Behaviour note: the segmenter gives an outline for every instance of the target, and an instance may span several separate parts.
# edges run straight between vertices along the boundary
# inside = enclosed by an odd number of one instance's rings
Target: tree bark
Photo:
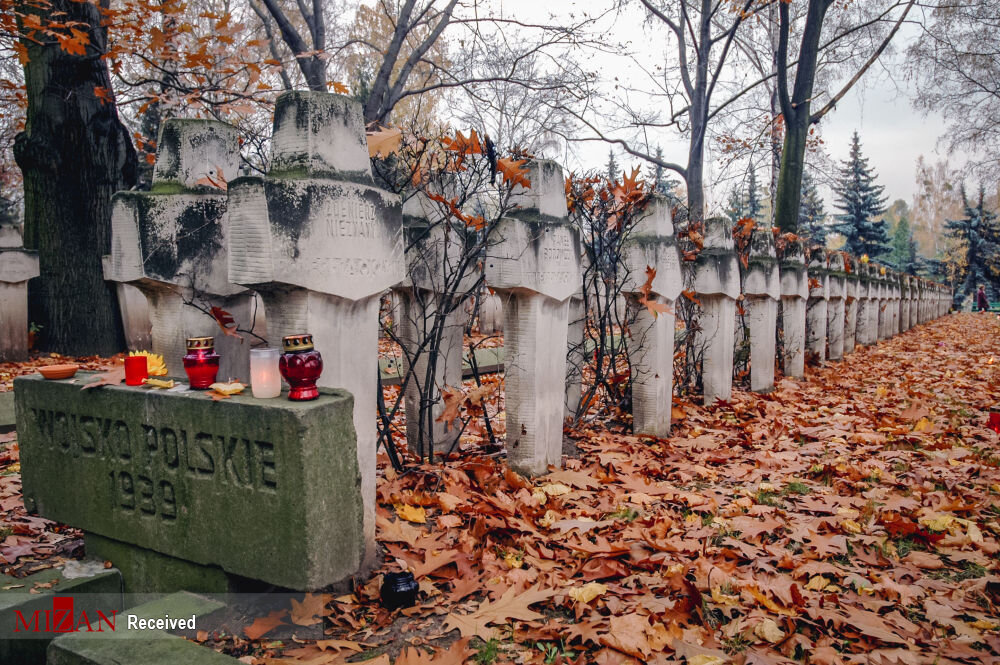
[[[15,138],[14,157],[23,173],[25,199],[25,245],[38,250],[42,275],[29,284],[29,317],[42,326],[40,348],[72,355],[111,354],[124,350],[125,340],[115,289],[103,279],[102,256],[110,252],[111,220],[111,195],[136,184],[137,158],[126,128],[120,123],[112,96],[110,75],[102,56],[108,44],[98,8],[89,3],[70,0],[51,0],[42,20],[64,11],[63,21],[78,21],[89,26],[90,41],[84,55],[73,55],[61,49],[56,40],[40,43],[22,38],[30,60],[24,66],[27,103],[25,130]],[[22,13],[41,13],[26,1],[18,6]],[[107,97],[101,100],[94,90],[99,87]]]
[[[797,232],[807,135],[811,122],[810,103],[813,92],[823,21],[832,0],[810,0],[800,48],[793,90],[790,97],[787,86],[789,59],[787,47],[790,25],[788,4],[779,4],[780,28],[778,54],[778,80],[776,84],[785,124],[785,138],[776,196],[775,224],[783,232]]]

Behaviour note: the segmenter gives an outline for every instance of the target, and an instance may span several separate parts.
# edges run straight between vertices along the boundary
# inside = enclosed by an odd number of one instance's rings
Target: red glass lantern
[[[279,361],[279,371],[290,387],[288,398],[294,401],[305,401],[315,399],[320,395],[316,383],[322,372],[323,362],[320,353],[314,349],[313,339],[311,334],[288,335],[282,339],[283,352]]]
[[[187,339],[187,348],[188,352],[183,359],[183,365],[188,377],[191,388],[198,389],[208,389],[216,380],[219,368],[220,358],[214,349],[214,337],[195,337]]]
[[[147,356],[129,356],[124,359],[125,379],[126,386],[138,386],[143,385],[144,381],[148,376]]]
[[[988,427],[999,434],[1000,434],[1000,407],[991,407],[989,412]]]

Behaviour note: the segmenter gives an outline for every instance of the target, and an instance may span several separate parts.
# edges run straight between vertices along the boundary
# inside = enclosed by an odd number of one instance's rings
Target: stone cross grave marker
[[[804,359],[806,320],[806,306],[808,295],[808,278],[805,262],[805,253],[802,241],[797,239],[787,241],[781,253],[781,258],[779,266],[782,309],[782,314],[784,365],[784,375],[793,378],[802,378],[804,374]]]
[[[462,306],[462,296],[472,291],[478,276],[472,266],[466,266],[465,246],[469,230],[461,223],[447,218],[440,205],[418,191],[404,203],[402,211],[407,270],[406,279],[394,289],[400,296],[400,342],[404,346],[403,371],[410,374],[405,391],[407,437],[411,450],[416,451],[421,438],[437,448],[447,450],[459,436],[458,422],[438,422],[437,418],[445,410],[441,390],[461,387],[464,333],[467,314]],[[424,410],[430,421],[423,423],[425,437],[420,437],[422,397],[431,407]],[[440,325],[440,348],[428,348],[426,342],[437,337],[433,332]],[[435,361],[434,386],[425,386],[431,360]],[[451,199],[456,194],[446,186],[445,197]]]
[[[701,302],[700,329],[695,347],[702,355],[703,400],[707,406],[718,400],[727,400],[731,397],[734,350],[736,300],[739,296],[739,275],[730,222],[727,218],[716,217],[705,220],[704,245],[695,262],[693,288]]]
[[[405,278],[402,238],[401,202],[399,197],[374,186],[360,104],[347,97],[327,93],[298,91],[281,94],[276,103],[270,172],[264,177],[244,177],[229,183],[231,227],[229,279],[258,291],[265,303],[270,340],[277,345],[283,336],[310,332],[325,364],[318,385],[348,390],[355,399],[354,422],[359,444],[357,450],[365,512],[366,562],[374,561],[376,424],[374,416],[378,378],[376,372],[380,294]]]
[[[112,199],[112,250],[105,272],[106,280],[135,285],[147,297],[152,328],[152,351],[162,354],[170,375],[184,378],[182,359],[186,352],[185,338],[197,336],[216,336],[216,348],[221,357],[219,379],[249,380],[249,342],[221,334],[220,328],[209,314],[185,303],[195,303],[207,309],[215,305],[231,313],[237,322],[246,325],[253,319],[251,291],[228,280],[227,261],[229,226],[225,184],[236,175],[239,157],[237,130],[233,126],[210,120],[168,119],[161,129],[151,191],[117,192]]]
[[[853,351],[857,343],[857,326],[859,303],[860,276],[858,270],[858,262],[854,257],[845,254],[845,269],[846,273],[845,288],[845,305],[844,352],[849,353]]]
[[[845,257],[842,252],[830,252],[828,259],[828,285],[827,334],[828,356],[830,360],[838,360],[843,357],[844,349],[844,331],[846,315],[847,277]]]
[[[754,228],[751,238],[747,268],[743,286],[745,318],[746,324],[749,329],[751,391],[766,392],[774,388],[777,314],[779,299],[781,295],[781,282],[774,244],[774,236],[769,228]]]
[[[578,231],[569,224],[562,171],[555,162],[539,160],[528,163],[530,189],[518,188],[510,199],[520,207],[501,220],[494,232],[496,240],[487,251],[485,280],[502,297],[504,314],[505,392],[507,423],[506,446],[511,467],[531,475],[545,474],[549,465],[561,466],[563,420],[565,409],[569,300],[577,290],[580,277],[580,243]]]
[[[821,246],[811,247],[808,267],[809,285],[809,298],[807,304],[806,329],[806,350],[817,357],[821,361],[826,358],[826,349],[828,317],[828,259],[826,250]]]
[[[683,288],[679,254],[675,239],[669,199],[657,194],[651,200],[626,242],[624,259],[629,274],[622,291],[629,295],[636,319],[630,325],[630,339],[627,346],[632,375],[633,432],[663,437],[669,436],[671,421],[673,365],[675,326],[675,303]],[[655,271],[648,300],[667,307],[666,311],[655,313],[638,301],[639,290],[647,280],[647,267]]]

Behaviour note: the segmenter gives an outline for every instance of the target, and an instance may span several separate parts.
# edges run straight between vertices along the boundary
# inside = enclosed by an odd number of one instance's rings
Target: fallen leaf
[[[288,613],[288,609],[282,609],[273,611],[264,617],[259,617],[249,626],[244,629],[244,633],[249,640],[256,640],[285,622],[283,620]]]

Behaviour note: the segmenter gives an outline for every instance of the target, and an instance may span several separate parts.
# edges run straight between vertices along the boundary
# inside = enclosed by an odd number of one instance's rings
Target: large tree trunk
[[[780,25],[777,87],[785,122],[785,138],[775,204],[775,224],[784,232],[797,232],[806,147],[809,127],[812,121],[810,107],[816,72],[820,38],[824,19],[832,0],[810,0],[797,63],[794,87],[789,99],[787,88],[789,61],[787,43],[790,27],[788,4],[779,4]]]
[[[693,222],[699,222],[704,220],[705,206],[704,183],[704,129],[696,130],[692,127],[692,135],[696,131],[700,132],[700,137],[692,139],[689,145],[689,157],[685,180],[687,187],[689,218]]]
[[[39,251],[41,276],[29,284],[29,317],[42,326],[40,347],[67,354],[110,354],[123,350],[125,342],[115,289],[103,280],[101,256],[110,252],[110,198],[116,191],[130,188],[136,181],[137,159],[126,128],[120,123],[114,102],[98,98],[95,87],[110,98],[111,82],[107,66],[100,57],[106,49],[106,30],[100,27],[99,9],[90,3],[70,0],[49,0],[48,17],[63,11],[62,20],[81,22],[89,26],[90,42],[83,56],[67,54],[55,41],[40,43],[23,39],[30,60],[23,66],[28,101],[25,130],[15,138],[14,155],[23,175],[25,197],[25,245]],[[18,11],[38,13],[27,3],[22,3]]]
[[[804,170],[805,152],[809,126],[808,121],[808,104],[804,114],[806,121],[802,122],[797,118],[793,119],[785,118],[785,136],[776,194],[774,224],[783,232],[796,233],[798,228],[801,193],[801,186]]]

